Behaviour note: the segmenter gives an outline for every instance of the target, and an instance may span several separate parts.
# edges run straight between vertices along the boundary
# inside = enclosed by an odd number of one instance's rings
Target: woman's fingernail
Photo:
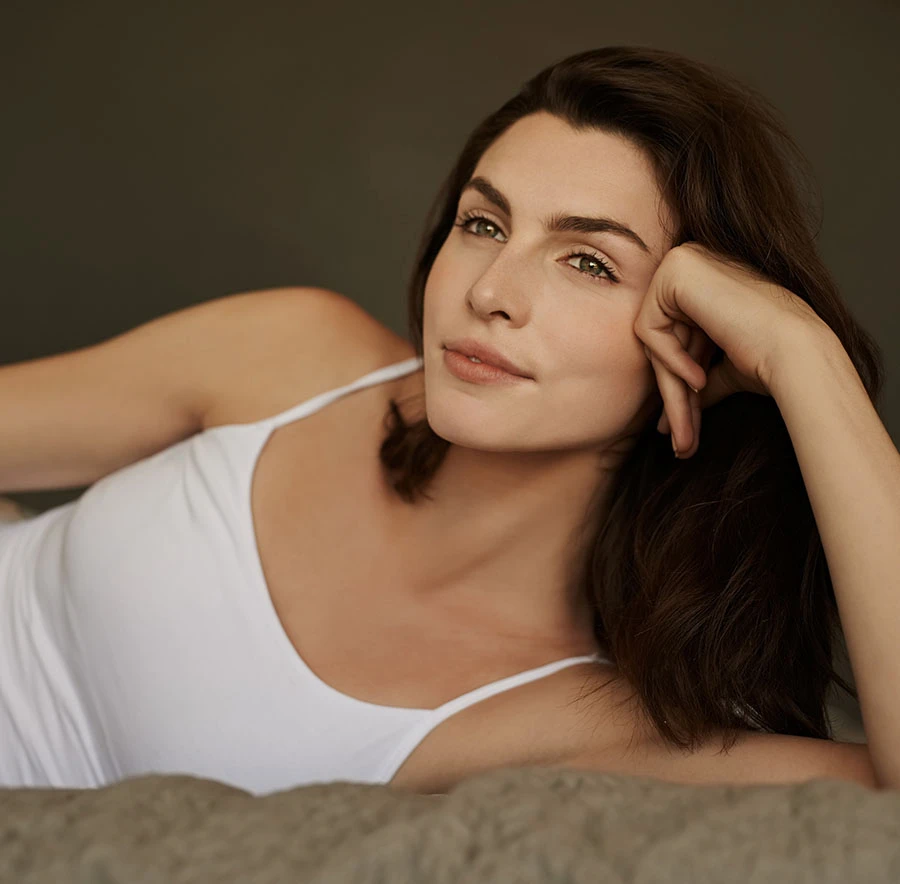
[[[672,447],[676,457],[677,457],[679,453],[677,448],[675,444],[674,436],[673,434],[671,438],[672,440]]]
[[[699,393],[699,390],[691,385],[687,385],[696,393]]]

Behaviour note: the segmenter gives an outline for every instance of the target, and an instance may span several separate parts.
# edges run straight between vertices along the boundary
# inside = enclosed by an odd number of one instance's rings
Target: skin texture
[[[568,585],[567,572],[590,499],[608,487],[634,438],[661,402],[653,367],[633,326],[654,273],[670,246],[671,217],[647,157],[626,139],[595,130],[579,131],[544,112],[519,120],[486,150],[472,176],[484,176],[509,199],[511,218],[474,189],[462,192],[456,222],[470,209],[487,219],[453,227],[435,261],[425,288],[423,348],[425,370],[410,377],[410,393],[424,388],[428,420],[435,433],[453,444],[430,492],[434,499],[400,509],[391,537],[404,539],[404,581],[432,601],[443,601],[458,611],[472,610],[492,634],[521,635],[523,639],[589,635],[592,612]],[[467,336],[494,347],[535,378],[516,385],[474,385],[455,378],[443,364],[444,341]],[[649,247],[650,254],[612,233],[546,233],[541,222],[554,213],[611,217],[631,227]],[[614,283],[593,259],[570,255],[581,249],[601,255],[621,281]]]

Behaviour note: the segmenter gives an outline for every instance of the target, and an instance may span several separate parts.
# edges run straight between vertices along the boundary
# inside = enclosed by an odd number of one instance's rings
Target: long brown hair
[[[742,728],[832,740],[826,705],[832,681],[857,699],[857,692],[833,668],[834,642],[840,635],[839,613],[818,530],[789,434],[774,398],[741,392],[704,411],[699,449],[688,461],[675,461],[668,438],[655,431],[659,408],[615,475],[610,494],[588,521],[590,541],[578,581],[595,608],[595,636],[620,675],[629,681],[644,720],[670,745],[693,750],[719,732],[731,746]],[[648,47],[614,46],[578,53],[543,70],[472,132],[431,207],[409,287],[408,336],[421,357],[424,289],[432,264],[454,223],[459,197],[484,151],[514,122],[537,111],[549,112],[577,129],[594,129],[624,136],[647,153],[679,224],[672,246],[692,240],[761,272],[805,300],[834,331],[853,362],[877,410],[885,371],[879,346],[852,317],[815,245],[822,210],[801,198],[813,173],[768,100],[724,71],[667,51]],[[423,419],[407,424],[392,399],[379,456],[394,491],[409,503],[424,495],[450,447]]]

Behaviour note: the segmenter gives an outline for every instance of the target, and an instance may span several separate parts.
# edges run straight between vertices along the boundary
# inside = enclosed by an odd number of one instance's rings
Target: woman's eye
[[[473,216],[465,218],[456,225],[465,229],[474,224],[480,223],[492,227],[497,231],[499,231],[499,227],[491,220],[481,216]],[[481,234],[475,233],[474,235],[478,236]]]
[[[609,265],[599,256],[583,251],[570,254],[566,259],[567,261],[576,258],[580,259],[577,264],[592,265],[599,267],[601,275],[600,276],[590,270],[584,270],[580,267],[576,267],[575,269],[598,280],[604,278],[602,274],[605,273],[607,278],[612,282],[619,282],[618,277]]]
[[[614,283],[620,282],[615,272],[600,255],[584,251],[578,251],[565,256],[567,262],[574,258],[580,258],[579,264],[586,263],[595,265],[600,268],[600,274],[571,265],[567,265],[583,275],[588,276],[593,280],[601,281],[605,278]],[[467,230],[470,226],[474,228],[479,224],[494,228],[495,231],[500,232],[499,226],[487,217],[474,214],[468,214],[454,224],[475,236],[482,236],[482,234]],[[490,234],[485,234],[489,238],[495,238]]]

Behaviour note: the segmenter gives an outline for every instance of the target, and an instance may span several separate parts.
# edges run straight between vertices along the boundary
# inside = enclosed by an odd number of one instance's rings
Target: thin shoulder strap
[[[420,368],[423,363],[422,357],[416,356],[374,370],[346,385],[326,391],[269,418],[267,423],[274,429],[296,419],[310,415],[334,401],[354,391],[376,385],[412,373]]]
[[[482,686],[464,694],[436,708],[428,710],[414,710],[420,718],[395,745],[382,768],[379,782],[388,783],[412,750],[438,725],[459,711],[503,691],[549,675],[565,667],[585,662],[602,663],[612,662],[598,651],[596,654],[572,657],[552,662]]]
[[[458,711],[496,694],[547,676],[566,667],[585,662],[602,663],[612,662],[604,655],[597,652],[590,655],[575,656],[552,662],[495,681],[472,690],[431,711],[443,720]]]

